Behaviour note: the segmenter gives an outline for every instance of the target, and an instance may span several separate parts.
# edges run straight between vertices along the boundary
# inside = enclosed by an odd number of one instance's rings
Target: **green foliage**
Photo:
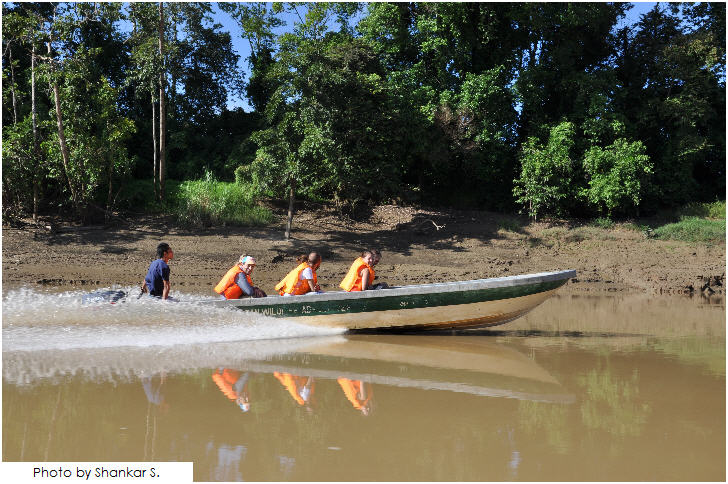
[[[170,193],[170,204],[174,214],[181,223],[194,226],[229,225],[262,225],[270,222],[273,214],[267,209],[257,206],[253,197],[254,191],[248,186],[235,183],[217,182],[209,171],[205,179],[181,182],[175,193]]]
[[[591,225],[605,229],[609,229],[613,228],[614,224],[614,223],[611,219],[607,218],[600,217],[595,219],[591,222]]]
[[[297,197],[334,201],[342,206],[385,201],[507,210],[519,204],[533,216],[611,217],[676,209],[694,201],[679,214],[724,219],[725,205],[707,209],[698,204],[725,197],[725,3],[658,4],[634,25],[619,27],[628,3],[368,3],[360,16],[360,3],[164,3],[164,57],[158,47],[159,4],[7,2],[3,4],[3,209],[28,213],[35,189],[45,210],[87,205],[131,206],[117,187],[152,175],[153,141],[152,107],[158,100],[161,74],[165,87],[167,133],[166,170],[170,179],[191,180],[211,171],[218,180],[247,184],[249,193],[284,197],[292,187]],[[212,20],[217,8],[236,20],[249,47],[250,75],[244,83],[230,35]],[[51,84],[57,84],[70,158],[67,167],[62,164]],[[34,145],[31,117],[31,51],[41,56],[35,69],[38,150]],[[228,98],[245,94],[255,112],[227,111]],[[120,29],[123,16],[133,29]]]
[[[667,224],[654,229],[653,233],[656,238],[667,240],[678,240],[690,242],[725,242],[726,232],[726,224],[725,219],[719,220],[709,220],[696,217],[681,217],[679,222]]]
[[[649,203],[656,207],[676,207],[691,201],[704,201],[724,196],[725,190],[725,3],[715,3],[693,8],[690,4],[672,8],[657,3],[631,31],[623,33],[624,52],[617,71],[619,84],[625,87],[616,92],[615,107],[625,117],[627,125],[636,139],[642,139],[655,166],[654,181],[658,189],[649,193]],[[683,24],[687,20],[694,25],[690,29]]]
[[[725,220],[726,216],[726,205],[725,201],[714,201],[716,202],[706,203],[692,202],[681,208],[678,212],[679,216],[692,217],[696,217],[714,219],[721,219]]]
[[[631,222],[632,223],[627,223],[621,226],[624,228],[628,230],[634,231],[641,232],[645,234],[652,234],[652,229],[646,224],[642,224]]]
[[[3,186],[2,195],[3,215],[14,216],[22,215],[23,210],[32,207],[32,195],[33,167],[37,162],[32,149],[33,145],[32,134],[30,126],[31,118],[27,117],[16,125],[11,125],[3,128],[2,159],[2,172]]]
[[[547,212],[564,213],[564,201],[575,194],[572,183],[575,168],[570,152],[574,144],[574,128],[572,123],[564,122],[551,129],[547,145],[541,145],[536,138],[530,138],[524,147],[521,159],[521,173],[518,179],[514,180],[515,186],[513,191],[518,203],[527,206],[529,215],[535,218],[539,215]]]
[[[647,175],[652,173],[652,165],[641,142],[629,142],[621,137],[605,149],[594,145],[585,154],[583,162],[584,168],[589,178],[589,188],[585,191],[586,196],[590,203],[597,206],[599,213],[604,213],[610,218],[616,211],[623,211],[630,207],[638,207],[643,193],[643,185]]]

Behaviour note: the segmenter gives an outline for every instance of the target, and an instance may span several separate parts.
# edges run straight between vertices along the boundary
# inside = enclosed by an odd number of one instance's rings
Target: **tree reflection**
[[[585,374],[577,378],[577,383],[585,389],[584,394],[585,398],[580,408],[582,421],[587,428],[597,430],[603,430],[620,437],[641,435],[643,427],[651,410],[650,404],[639,401],[639,373],[635,369],[629,377],[621,378],[613,375],[611,369],[607,368],[603,370],[591,369]]]
[[[528,435],[546,435],[548,444],[561,454],[568,454],[572,448],[572,438],[569,432],[568,420],[570,407],[563,405],[525,400],[520,400],[518,406],[519,421]]]

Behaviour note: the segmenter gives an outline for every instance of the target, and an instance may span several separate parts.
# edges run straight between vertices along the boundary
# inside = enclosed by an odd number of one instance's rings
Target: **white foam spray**
[[[26,288],[10,291],[3,296],[2,308],[3,324],[3,351],[34,351],[56,349],[169,346],[190,344],[294,338],[340,334],[343,330],[312,327],[285,320],[228,308],[218,308],[198,303],[212,297],[177,294],[180,302],[166,302],[147,297],[137,298],[138,288],[130,287],[115,288],[131,294],[124,302],[113,304],[106,302],[83,304],[81,299],[86,292],[74,291],[47,293]]]

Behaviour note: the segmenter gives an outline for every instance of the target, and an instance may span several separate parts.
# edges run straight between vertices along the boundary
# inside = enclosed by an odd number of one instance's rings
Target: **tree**
[[[62,173],[67,183],[73,205],[79,215],[85,218],[101,184],[111,183],[115,166],[126,163],[124,143],[133,130],[131,122],[120,114],[116,102],[119,92],[111,85],[112,79],[105,71],[107,66],[102,57],[121,43],[113,23],[120,18],[120,6],[112,4],[71,4],[55,6],[52,19],[48,23],[45,35],[47,54],[43,59],[46,64],[45,74],[52,89],[53,103],[57,128],[57,141],[59,150],[54,150],[48,142],[44,144],[49,151],[49,158],[60,157],[62,164]],[[111,197],[107,197],[106,216],[110,208]],[[96,36],[101,36],[103,46],[96,45],[100,40]]]
[[[574,197],[577,188],[574,184],[575,161],[571,152],[574,146],[574,125],[569,122],[562,122],[551,129],[547,143],[543,145],[534,137],[530,138],[524,146],[521,161],[521,173],[519,178],[514,181],[515,186],[513,190],[517,202],[527,206],[529,215],[535,219],[540,215],[546,213],[554,213],[560,215],[566,214],[564,201]]]
[[[255,111],[262,112],[278,86],[270,74],[275,62],[274,56],[276,35],[273,30],[285,24],[277,15],[282,12],[282,4],[276,2],[270,7],[265,3],[220,3],[220,9],[232,16],[238,23],[250,47],[251,52],[248,61],[251,73],[245,88],[247,96]]]
[[[646,175],[652,174],[652,165],[641,142],[629,142],[623,138],[619,138],[611,145],[605,148],[594,146],[585,153],[583,164],[589,179],[589,188],[585,190],[586,199],[597,207],[598,211],[610,217],[618,211],[624,213],[631,208],[636,208],[639,216],[638,208],[644,192],[644,183]]]
[[[150,3],[138,3],[132,2],[129,6],[128,18],[133,23],[133,29],[129,38],[131,49],[132,68],[126,80],[127,84],[134,87],[136,97],[148,96],[151,101],[152,157],[152,181],[155,200],[160,198],[160,180],[159,159],[160,155],[158,129],[158,118],[159,80],[163,64],[161,60],[159,47],[158,16],[158,7]]]
[[[279,86],[266,107],[266,122],[269,127],[255,134],[253,138],[259,147],[252,169],[265,186],[275,189],[286,188],[289,201],[288,217],[285,237],[290,238],[296,192],[300,189],[314,194],[328,178],[325,170],[330,164],[337,140],[332,137],[332,126],[327,116],[331,110],[326,98],[331,92],[324,93],[322,89],[330,72],[326,54],[335,42],[344,40],[350,35],[345,32],[327,34],[329,21],[336,15],[343,24],[355,12],[356,6],[344,4],[308,4],[304,6],[293,4],[287,7],[298,19],[292,32],[283,34],[279,39],[280,48],[276,55],[277,61],[272,74],[275,84]]]
[[[32,217],[37,222],[41,192],[41,183],[45,170],[43,159],[40,147],[41,135],[39,128],[38,103],[38,92],[36,82],[38,75],[36,52],[40,44],[39,32],[46,19],[51,17],[53,7],[49,4],[29,4],[17,4],[13,9],[3,3],[3,16],[4,26],[3,35],[4,53],[8,58],[7,65],[10,71],[10,89],[12,97],[13,130],[3,128],[3,137],[5,144],[3,165],[6,173],[13,182],[9,184],[23,197],[32,192]],[[27,113],[20,98],[23,84],[27,84],[27,73],[29,67],[30,73],[30,116],[32,135],[32,141],[26,140],[27,128],[21,120]],[[25,171],[30,171],[28,178],[31,190],[20,179],[25,178]],[[10,191],[6,182],[3,192],[4,198]],[[16,205],[5,203],[6,207]],[[12,159],[16,162],[11,166]],[[16,67],[19,71],[17,77]],[[26,149],[31,146],[31,150]]]
[[[618,111],[623,113],[628,132],[645,143],[647,155],[654,161],[654,180],[656,189],[648,195],[648,204],[654,208],[661,206],[676,206],[692,200],[711,200],[725,195],[725,4],[670,5],[666,8],[658,3],[651,11],[643,15],[634,28],[625,30],[619,34],[622,42],[617,69],[620,86],[615,101]]]
[[[567,119],[579,126],[583,123],[590,101],[595,93],[611,94],[612,85],[609,81],[610,62],[615,52],[615,39],[613,30],[618,20],[623,16],[629,4],[621,3],[526,3],[515,12],[515,23],[524,33],[526,44],[521,55],[522,62],[515,86],[522,107],[519,123],[519,138],[522,143],[531,136],[546,136],[541,130]]]

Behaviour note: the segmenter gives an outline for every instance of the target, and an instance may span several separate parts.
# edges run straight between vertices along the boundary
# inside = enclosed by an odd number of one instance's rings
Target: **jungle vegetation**
[[[2,5],[2,197],[4,218],[67,212],[83,220],[144,206],[161,210],[191,205],[185,194],[217,200],[223,211],[254,210],[257,198],[300,199],[334,203],[345,211],[360,204],[397,203],[526,213],[535,218],[549,215],[608,219],[643,215],[695,203],[725,200],[725,3],[658,3],[631,26],[622,23],[630,3],[11,3]],[[236,21],[250,50],[247,72],[240,70],[231,35],[212,20],[215,7]],[[252,108],[227,110],[228,97],[244,97]],[[265,213],[231,216],[242,223],[267,220]]]

